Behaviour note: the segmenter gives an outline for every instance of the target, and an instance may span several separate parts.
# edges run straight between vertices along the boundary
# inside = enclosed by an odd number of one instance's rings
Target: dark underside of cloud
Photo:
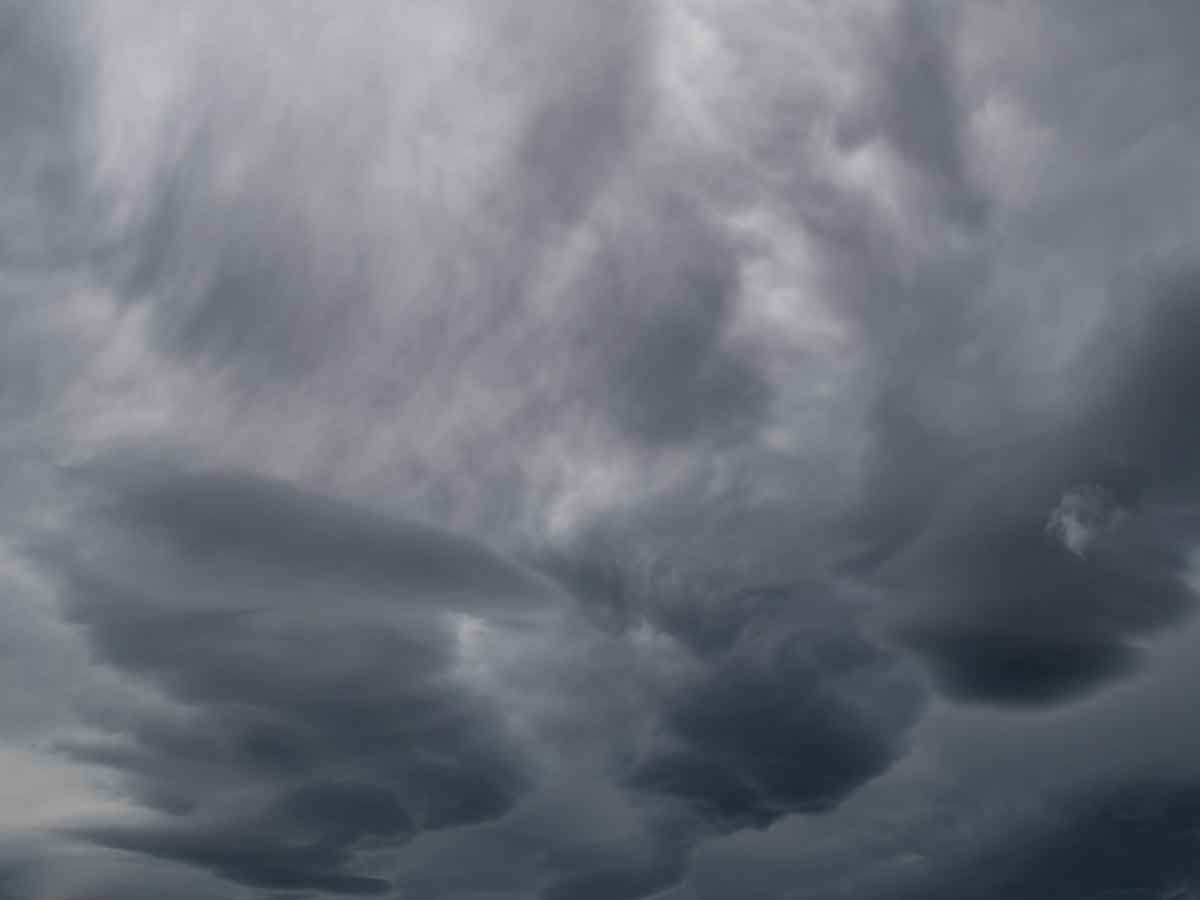
[[[388,880],[353,873],[354,853],[362,845],[402,846],[420,831],[460,827],[504,816],[528,786],[527,772],[491,710],[448,677],[454,661],[453,633],[429,609],[451,608],[465,597],[487,604],[508,593],[536,605],[544,585],[470,541],[374,515],[273,482],[233,473],[162,474],[140,478],[137,489],[104,504],[94,533],[81,528],[55,544],[82,552],[69,566],[66,595],[71,621],[83,627],[96,659],[142,681],[181,708],[124,720],[111,710],[94,710],[95,724],[111,736],[62,741],[58,750],[70,758],[118,771],[135,799],[158,814],[155,824],[86,826],[70,833],[100,845],[203,867],[234,882],[255,887],[360,894],[387,894]]]
[[[454,603],[454,593],[462,604],[532,604],[549,593],[549,585],[477,543],[448,532],[369,513],[342,502],[244,473],[176,473],[157,479],[148,472],[122,491],[105,511],[113,527],[129,527],[157,537],[198,566],[226,561],[273,569],[282,577],[378,586],[401,602]]]
[[[63,582],[69,621],[83,629],[95,660],[153,689],[174,706],[130,714],[105,707],[87,711],[96,736],[61,740],[57,750],[68,759],[117,772],[130,798],[153,813],[151,822],[91,824],[65,832],[92,844],[193,866],[250,888],[374,895],[391,891],[388,878],[362,872],[363,853],[401,848],[423,834],[502,820],[537,784],[531,767],[506,735],[499,714],[452,677],[459,651],[451,625],[457,609],[524,615],[565,600],[541,578],[466,538],[404,523],[264,478],[127,461],[80,471],[86,498],[70,528],[46,536],[41,556]],[[905,751],[905,734],[921,713],[922,689],[902,660],[859,635],[853,616],[839,606],[836,585],[817,583],[740,592],[697,606],[648,609],[698,667],[654,711],[653,741],[632,760],[617,762],[620,783],[650,811],[647,847],[615,855],[596,848],[550,850],[541,897],[637,898],[680,882],[690,848],[698,838],[768,825],[789,813],[824,813],[883,772]]]
[[[1029,832],[984,852],[910,896],[941,900],[1001,900],[1016,897],[1032,900],[1087,900],[1098,897],[1125,897],[1141,900],[1193,897],[1200,883],[1200,790],[1193,782],[1153,781],[1110,786],[1065,800],[1048,819]]]
[[[725,598],[710,615],[675,622],[681,636],[703,650],[707,667],[703,676],[671,699],[663,715],[663,745],[637,764],[629,779],[638,788],[678,799],[720,831],[766,827],[788,813],[819,813],[831,810],[863,784],[885,772],[904,751],[906,731],[919,716],[922,700],[920,687],[897,659],[863,638],[830,598],[828,585],[764,588]]]
[[[1198,329],[1194,275],[1183,273],[1156,280],[1146,295],[1148,313],[1137,328],[1118,333],[1119,322],[1097,340],[1096,356],[1103,358],[1120,348],[1134,360],[1087,407],[1032,439],[1018,439],[999,450],[986,446],[974,450],[945,488],[937,505],[912,521],[900,542],[859,560],[854,566],[917,596],[918,612],[898,629],[902,640],[927,658],[937,681],[956,699],[1005,704],[1044,704],[1073,698],[1137,667],[1141,639],[1183,619],[1195,603],[1186,579],[1189,546],[1195,535],[1196,422],[1200,413],[1196,390]]]
[[[1192,606],[1192,595],[1182,579],[1184,559],[1173,555],[1160,534],[1135,534],[1151,513],[1141,512],[1121,521],[1077,555],[1047,528],[1048,514],[1015,521],[1006,527],[968,525],[938,550],[936,574],[928,580],[931,590],[945,592],[942,610],[902,630],[904,639],[929,660],[937,677],[955,697],[1004,703],[1045,703],[1070,698],[1137,665],[1136,639],[1178,620]]]
[[[1200,511],[1199,8],[1190,0],[974,4],[950,0],[668,0],[448,0],[217,4],[196,0],[0,0],[0,682],[0,900],[91,900],[161,896],[206,900],[302,900],[351,895],[428,900],[674,900],[907,897],[968,900],[1176,899],[1200,895],[1194,720],[1162,723],[1163,746],[1137,746],[1148,707],[1190,692]]]

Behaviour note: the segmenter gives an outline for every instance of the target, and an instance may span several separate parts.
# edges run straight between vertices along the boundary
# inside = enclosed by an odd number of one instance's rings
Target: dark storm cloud
[[[686,869],[682,852],[675,848],[660,855],[649,854],[649,858],[639,861],[623,861],[607,867],[595,860],[572,860],[569,866],[577,871],[551,881],[538,896],[545,900],[633,900],[654,895],[679,883]]]
[[[1192,592],[1183,580],[1185,557],[1161,552],[1164,543],[1181,540],[1157,535],[1158,545],[1138,546],[1128,533],[1143,523],[1126,521],[1104,538],[1111,546],[1094,548],[1078,556],[1047,530],[1046,506],[1030,506],[1025,516],[1002,518],[931,538],[936,549],[914,566],[924,574],[913,574],[907,589],[924,594],[926,611],[900,629],[904,641],[927,657],[936,677],[952,696],[965,700],[1018,704],[1050,703],[1079,696],[1095,686],[1135,668],[1140,657],[1139,639],[1179,620],[1193,605]],[[975,511],[986,516],[986,505]],[[1125,539],[1133,549],[1119,545]]]
[[[236,883],[275,890],[300,889],[350,895],[381,895],[390,892],[391,885],[387,880],[339,873],[350,861],[350,854],[338,843],[343,833],[349,842],[360,836],[375,834],[394,840],[397,831],[393,826],[378,832],[360,824],[346,832],[330,836],[321,832],[312,836],[299,829],[299,845],[290,846],[288,830],[295,827],[296,820],[282,815],[277,819],[255,823],[244,832],[227,822],[209,834],[194,828],[173,835],[169,827],[147,830],[111,828],[80,829],[76,835],[97,845],[200,866]]]
[[[993,633],[984,628],[959,631],[934,627],[908,638],[910,645],[927,658],[939,685],[951,697],[965,701],[1034,705],[1072,699],[1111,679],[1128,673],[1135,668],[1141,656],[1136,649],[1118,640]]]
[[[1185,496],[1194,489],[1197,473],[1196,456],[1200,446],[1200,427],[1196,424],[1200,407],[1200,363],[1195,352],[1200,343],[1200,270],[1192,262],[1182,266],[1169,260],[1125,288],[1137,302],[1137,311],[1115,317],[1100,341],[1098,355],[1123,352],[1129,362],[1118,372],[1101,381],[1102,396],[1084,425],[1086,437],[1142,471],[1149,487]]]
[[[26,874],[22,865],[18,863],[7,863],[0,866],[0,898],[7,900],[16,900],[20,897],[29,896],[29,891]]]
[[[117,523],[168,541],[178,553],[197,562],[231,560],[276,569],[282,576],[367,584],[390,594],[401,602],[427,602],[515,608],[554,600],[552,585],[481,545],[445,531],[376,514],[272,480],[241,473],[211,472],[179,472],[158,476],[148,472],[123,489],[105,513]]]
[[[1190,890],[1194,782],[1087,795],[1012,829],[1004,789],[1046,813],[1044,769],[1073,781],[1087,716],[1155,696],[1164,644],[1194,605],[1187,578],[1198,526],[1200,289],[1194,261],[1195,4],[873,2],[599,3],[544,0],[228,6],[194,2],[0,3],[0,419],[0,581],[15,599],[2,609],[4,670],[46,715],[1,711],[2,750],[100,777],[127,817],[63,800],[45,844],[0,866],[0,890],[40,900],[111,897],[298,898],[333,894],[615,900],[654,896],[880,897],[897,882],[983,898]],[[93,462],[114,446],[183,447],[196,466]],[[930,703],[910,655],[927,666],[935,690],[970,705]],[[1158,756],[1121,737],[1121,767]],[[1009,759],[998,789],[980,760]]]
[[[1200,817],[1200,791],[1194,783],[1152,781],[1101,787],[1083,795],[1065,798],[1059,807],[1048,807],[1044,819],[1008,844],[983,849],[977,856],[908,896],[938,899],[999,900],[1015,897],[1043,900],[1054,898],[1128,897],[1161,900],[1192,897],[1200,884],[1198,853]]]
[[[762,827],[791,812],[822,813],[834,808],[863,784],[885,772],[905,750],[905,732],[919,716],[923,701],[923,687],[894,655],[874,645],[858,633],[852,618],[825,595],[832,589],[821,585],[749,591],[715,610],[717,622],[681,622],[704,649],[712,651],[702,676],[670,700],[662,715],[661,744],[637,765],[629,780],[640,789],[676,798],[720,831]],[[733,629],[728,629],[731,608],[743,613]]]
[[[450,676],[456,657],[453,631],[420,601],[414,616],[411,598],[426,595],[496,595],[538,583],[474,544],[426,529],[415,529],[265,480],[219,473],[202,476],[158,472],[120,494],[104,529],[121,531],[141,555],[142,571],[95,552],[108,545],[80,526],[65,539],[84,553],[65,571],[70,620],[83,627],[97,661],[143,681],[183,707],[178,712],[94,710],[88,716],[104,736],[60,742],[67,757],[119,772],[132,798],[160,814],[153,824],[80,826],[71,832],[96,844],[199,866],[243,885],[380,895],[389,889],[388,880],[354,872],[355,850],[366,841],[399,847],[420,830],[460,827],[505,815],[528,786],[528,772],[494,716]],[[293,595],[303,581],[319,585],[315,600]],[[342,575],[350,562],[362,578],[329,581],[321,576]],[[152,570],[166,564],[174,574],[157,584]]]
[[[1115,675],[1129,671],[1138,661],[1135,639],[1178,620],[1192,606],[1192,594],[1182,579],[1186,558],[1176,551],[1153,510],[1126,511],[1084,550],[1076,554],[1051,528],[1056,496],[1048,491],[1013,508],[995,498],[975,498],[967,519],[932,533],[930,556],[914,551],[917,589],[937,598],[927,619],[907,627],[906,639],[932,661],[934,671],[954,695],[967,699],[1034,704],[1070,698]],[[1062,481],[1060,497],[1074,490],[1068,481]]]
[[[1186,583],[1187,549],[1196,536],[1196,522],[1185,504],[1193,501],[1195,428],[1194,351],[1200,336],[1193,309],[1194,280],[1187,273],[1154,280],[1137,315],[1098,337],[1095,359],[1125,358],[1120,374],[1098,380],[1096,395],[1086,408],[999,452],[986,448],[972,451],[973,461],[962,466],[958,486],[947,489],[940,514],[912,534],[913,546],[889,567],[937,611],[907,629],[906,639],[930,660],[935,674],[954,696],[969,700],[1037,704],[1072,698],[1137,666],[1137,640],[1180,620],[1193,606],[1193,593]]]
[[[840,280],[840,294],[865,335],[875,343],[881,379],[871,418],[872,440],[866,502],[854,531],[864,545],[847,563],[848,571],[878,575],[920,610],[900,629],[907,644],[926,657],[938,683],[959,700],[1023,705],[1068,701],[1137,668],[1143,638],[1181,620],[1192,605],[1192,591],[1183,581],[1194,525],[1170,509],[1188,491],[1194,451],[1195,280],[1189,266],[1149,253],[1127,266],[1115,260],[1104,274],[1110,312],[1087,338],[1063,378],[1078,386],[1068,405],[1048,412],[1038,408],[1037,385],[1014,366],[1036,369],[1029,359],[1013,359],[1003,331],[981,329],[994,319],[995,286],[1014,276],[1004,270],[1003,245],[990,220],[966,215],[968,241],[927,246],[904,277],[894,257],[873,252],[865,237],[852,240],[849,259],[865,261],[864,274]],[[887,34],[898,49],[891,85],[892,113],[877,97],[868,120],[916,167],[954,183],[966,209],[980,197],[964,158],[966,115],[944,42],[947,21],[912,3]],[[1106,32],[1118,23],[1106,16],[1086,17],[1099,53],[1126,52],[1121,43],[1143,44],[1176,13],[1165,7],[1120,40]],[[1085,494],[1097,491],[1109,497],[1106,521],[1086,525],[1071,511],[1064,532],[1063,512]],[[1075,234],[1047,236],[1045,250],[1075,254]],[[1056,103],[1074,87],[1055,84],[1036,103]],[[1124,133],[1104,135],[1118,146],[1133,138]],[[931,98],[927,107],[914,99],[918,92]],[[1177,67],[1164,52],[1162,66]]]
[[[175,659],[146,659],[155,654],[117,647],[110,633],[93,637],[101,652],[113,653],[112,663],[160,685],[171,696],[199,708],[185,729],[123,728],[116,722],[96,722],[118,734],[115,751],[104,741],[62,744],[61,751],[86,763],[103,765],[122,773],[135,799],[163,812],[163,820],[153,825],[80,827],[73,832],[99,844],[199,865],[245,885],[384,893],[388,881],[352,873],[353,850],[365,839],[374,838],[387,848],[402,845],[416,830],[455,827],[504,815],[524,790],[526,775],[483,709],[437,683],[438,671],[414,672],[413,656],[428,654],[428,642],[385,640],[350,628],[323,635],[320,629],[297,628],[251,647],[245,631],[207,630],[186,619],[174,632],[157,621],[124,637],[131,643],[161,642]],[[323,656],[322,670],[300,680],[295,673],[311,653]],[[238,801],[235,795],[246,790],[250,799]]]
[[[7,900],[20,898],[45,897],[61,900],[151,900],[168,896],[180,900],[247,900],[244,890],[179,866],[162,865],[142,857],[112,853],[101,849],[80,848],[41,834],[13,843],[6,841],[0,854],[5,861],[0,867],[0,896]]]
[[[569,697],[566,755],[601,753],[605,781],[628,818],[607,837],[605,829],[572,837],[578,809],[591,808],[598,823],[615,813],[585,793],[575,800],[572,786],[558,786],[552,795],[563,807],[547,824],[519,811],[491,831],[491,838],[462,850],[492,874],[479,881],[441,874],[452,860],[398,882],[398,886],[430,897],[453,897],[470,886],[503,883],[517,876],[497,860],[528,860],[523,871],[541,872],[539,897],[642,897],[682,884],[693,849],[705,840],[747,829],[761,829],[792,813],[816,815],[837,807],[862,786],[887,771],[907,751],[906,733],[921,713],[925,689],[910,665],[860,634],[853,605],[829,584],[690,593],[628,572],[627,558],[594,542],[552,565],[553,574],[579,599],[587,630],[599,623],[603,629],[567,655],[564,671],[547,668],[544,678]],[[647,628],[656,636],[648,659],[630,651]],[[621,698],[637,698],[632,709],[622,706]],[[654,679],[656,665],[665,681]]]

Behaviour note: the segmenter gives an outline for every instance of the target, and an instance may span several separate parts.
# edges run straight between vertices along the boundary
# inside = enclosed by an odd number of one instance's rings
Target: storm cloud
[[[919,684],[894,657],[863,637],[829,597],[832,587],[820,584],[758,590],[748,599],[728,598],[722,606],[745,609],[728,644],[707,658],[704,675],[671,698],[663,714],[662,742],[635,768],[631,778],[638,787],[677,798],[722,830],[765,826],[791,812],[821,812],[834,807],[856,788],[884,772],[904,750],[904,735],[919,713],[923,695]]]
[[[1191,707],[1200,504],[1200,217],[1195,4],[923,0],[416,1],[405,3],[0,0],[0,796],[0,896],[52,900],[169,896],[200,900],[284,900],[352,895],[448,900],[999,897],[1191,896],[1200,726]]]
[[[74,527],[70,563],[63,542],[47,553],[56,560],[68,619],[82,628],[95,659],[156,690],[163,703],[137,711],[98,705],[83,712],[95,734],[60,741],[56,749],[70,759],[118,771],[130,794],[163,818],[159,824],[73,826],[72,833],[101,845],[199,865],[235,882],[259,887],[385,894],[388,881],[349,872],[353,849],[366,840],[401,846],[420,830],[459,827],[504,815],[528,787],[528,772],[497,715],[453,677],[460,645],[451,614],[456,594],[484,603],[515,595],[536,606],[547,587],[471,542],[360,512],[279,484],[232,473],[179,473],[137,478],[137,488],[111,502],[93,531]]]

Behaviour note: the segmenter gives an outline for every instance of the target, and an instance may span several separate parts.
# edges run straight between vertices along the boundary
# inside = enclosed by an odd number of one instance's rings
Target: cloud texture
[[[360,895],[423,900],[663,900],[1192,896],[1198,892],[1194,567],[1200,524],[1200,170],[1196,4],[922,0],[416,0],[400,3],[0,0],[0,832],[0,899],[292,900]]]

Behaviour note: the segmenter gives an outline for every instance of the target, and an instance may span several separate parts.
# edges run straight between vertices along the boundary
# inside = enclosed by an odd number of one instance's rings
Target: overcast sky
[[[1184,900],[1200,898],[1200,555],[1200,3],[1186,0],[0,0],[0,900],[639,900]]]

